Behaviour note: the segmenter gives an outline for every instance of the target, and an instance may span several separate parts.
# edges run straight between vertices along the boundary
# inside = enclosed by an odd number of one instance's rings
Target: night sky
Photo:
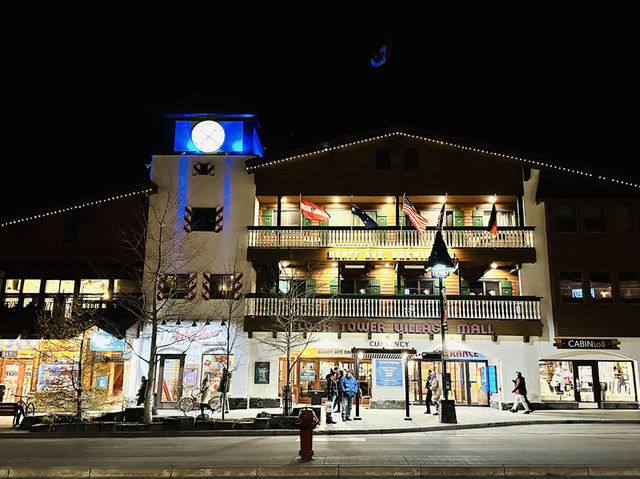
[[[163,112],[256,113],[261,124],[266,155],[397,124],[640,176],[635,146],[638,110],[637,38],[630,13],[593,11],[578,19],[575,12],[514,15],[512,19],[490,15],[461,17],[455,14],[425,17],[411,26],[402,22],[341,21],[331,17],[258,23],[243,20],[238,28],[206,18],[185,20],[180,14],[151,23],[115,22],[36,21],[10,27],[2,35],[10,47],[4,57],[5,112],[9,125],[5,127],[1,180],[3,198],[0,216],[13,216],[31,209],[135,184],[147,175],[145,165],[153,154],[170,153],[168,124]],[[374,70],[368,60],[390,36],[394,46],[388,63]]]

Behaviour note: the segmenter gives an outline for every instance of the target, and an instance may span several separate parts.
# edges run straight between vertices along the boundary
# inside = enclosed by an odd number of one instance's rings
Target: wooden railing
[[[247,298],[247,316],[285,316],[294,315],[304,317],[369,318],[400,318],[440,319],[439,296],[383,296],[361,295],[318,296],[292,299],[272,296],[249,294]],[[448,318],[456,319],[536,320],[540,320],[539,298],[524,296],[502,297],[484,296],[480,297],[466,296],[447,296]]]
[[[429,228],[421,234],[415,229],[399,229],[386,227],[373,229],[340,227],[261,227],[249,226],[249,247],[260,248],[312,248],[333,247],[368,248],[432,248],[436,231],[435,227]],[[450,227],[443,229],[444,240],[449,248],[534,248],[534,227],[499,227],[497,236],[493,237],[485,227]]]

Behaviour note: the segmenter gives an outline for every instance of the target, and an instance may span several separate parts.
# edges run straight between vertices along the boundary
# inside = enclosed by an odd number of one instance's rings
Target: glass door
[[[184,364],[184,355],[161,355],[160,360],[157,388],[159,392],[156,397],[156,403],[158,408],[175,408],[177,401],[181,398],[182,390],[182,380]]]
[[[467,363],[469,384],[469,405],[481,405],[485,406],[489,405],[488,385],[485,380],[483,385],[483,374],[486,370],[486,362],[479,362],[471,361]]]
[[[596,363],[589,361],[576,361],[574,364],[575,369],[576,387],[576,394],[578,402],[586,407],[590,404],[597,407],[600,399],[600,388],[598,382]]]

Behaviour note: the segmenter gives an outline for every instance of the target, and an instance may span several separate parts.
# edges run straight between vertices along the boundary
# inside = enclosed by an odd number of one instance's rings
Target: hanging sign
[[[558,349],[619,349],[619,341],[616,339],[589,339],[567,338],[555,338],[555,344]]]

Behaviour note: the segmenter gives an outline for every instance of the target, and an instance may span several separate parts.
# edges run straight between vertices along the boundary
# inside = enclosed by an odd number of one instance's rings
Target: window
[[[632,363],[624,361],[615,362],[611,361],[600,361],[598,364],[598,371],[599,375],[602,399],[604,401],[635,401],[635,391],[634,386],[635,382],[633,372]]]
[[[187,298],[188,294],[189,274],[170,274],[168,275],[164,275],[163,284],[163,298],[168,299],[182,299]]]
[[[539,361],[541,401],[575,401],[573,374],[573,363],[570,361]]]
[[[293,287],[293,293],[298,296],[302,296],[306,294],[307,288],[307,280],[303,279],[280,279],[278,287],[280,293],[288,293],[291,291],[291,287]]]
[[[379,149],[376,152],[376,169],[390,169],[390,154],[389,150]]]
[[[215,231],[216,208],[198,208],[194,207],[192,210],[192,231]]]
[[[405,169],[418,169],[418,153],[417,149],[405,149],[404,154],[404,165]]]
[[[194,164],[194,173],[197,173],[197,175],[208,175],[213,172],[215,166],[214,163],[208,163],[198,162]]]
[[[612,302],[612,298],[611,277],[610,273],[604,272],[592,272],[590,275],[590,294],[593,302]]]
[[[233,274],[212,274],[210,281],[210,299],[228,299],[232,297],[233,289]]]
[[[605,232],[605,222],[603,206],[600,204],[592,203],[588,203],[583,206],[583,211],[585,231],[590,232]]]
[[[46,280],[45,287],[45,293],[50,294],[74,294],[74,289],[75,281],[71,280]]]
[[[493,280],[489,281],[485,280],[475,281],[470,281],[462,280],[461,285],[461,294],[465,294],[481,296],[489,295],[494,296],[500,296],[500,282],[497,280]]]
[[[6,280],[5,281],[5,293],[17,294],[20,293],[22,281],[19,279],[8,279]]]
[[[129,279],[114,279],[114,294],[125,294],[140,293],[140,286],[137,280]]]
[[[634,227],[632,209],[630,204],[616,204],[611,206],[612,225],[613,229],[620,232],[633,231]]]
[[[575,213],[575,208],[573,204],[558,204],[554,206],[554,210],[556,223],[556,231],[561,232],[577,232],[577,221]]]
[[[404,280],[404,295],[416,295],[421,294],[428,295],[432,295],[436,294],[434,287],[434,280],[418,280],[412,281]]]
[[[37,279],[25,279],[23,284],[23,288],[22,292],[24,293],[33,294],[37,294],[40,292],[40,288],[41,280]]]
[[[631,303],[636,303],[640,302],[640,273],[636,272],[619,272],[620,298],[622,302]]]
[[[580,272],[560,272],[560,284],[561,298],[563,303],[583,303],[583,298],[582,281]]]
[[[500,285],[499,281],[484,281],[485,293],[485,295],[496,296],[500,296]]]
[[[340,288],[340,292],[346,294],[370,294],[370,281],[366,279],[347,279],[341,281]]]

